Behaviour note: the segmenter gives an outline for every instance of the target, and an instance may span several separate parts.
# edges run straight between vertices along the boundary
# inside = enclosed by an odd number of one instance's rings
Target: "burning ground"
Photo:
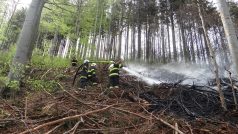
[[[15,99],[1,99],[0,104],[1,113],[0,116],[0,133],[53,133],[114,133],[166,133],[170,134],[175,132],[182,133],[204,134],[205,133],[223,133],[232,134],[238,132],[238,114],[235,110],[230,87],[225,92],[226,101],[229,111],[225,113],[221,108],[218,94],[212,90],[203,91],[204,87],[193,85],[181,85],[181,81],[170,83],[162,83],[158,85],[149,85],[133,76],[123,73],[120,81],[121,85],[120,89],[107,90],[108,83],[106,67],[101,65],[99,68],[98,74],[100,81],[100,85],[91,87],[86,90],[81,90],[71,86],[73,71],[69,69],[47,69],[31,68],[28,72],[28,82],[24,83],[21,88],[25,90],[19,93]],[[28,83],[31,80],[51,81],[53,84],[41,88],[37,91]],[[46,89],[50,87],[54,87],[53,92]]]

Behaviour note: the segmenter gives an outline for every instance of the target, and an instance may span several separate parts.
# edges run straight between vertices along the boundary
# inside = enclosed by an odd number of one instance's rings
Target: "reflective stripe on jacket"
[[[88,71],[88,77],[91,77],[96,76],[96,68],[92,66],[91,66]]]
[[[88,77],[88,70],[86,65],[85,64],[82,68],[82,69],[79,73],[80,77],[78,78],[83,79],[87,79]]]
[[[71,64],[77,64],[77,60],[73,59],[71,60]]]
[[[115,64],[114,63],[113,68],[112,67],[109,71],[109,77],[112,76],[119,76],[119,68],[122,68],[122,65],[120,64]]]

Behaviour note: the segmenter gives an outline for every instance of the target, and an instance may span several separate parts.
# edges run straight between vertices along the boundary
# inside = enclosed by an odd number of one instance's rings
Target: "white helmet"
[[[109,69],[112,69],[114,66],[114,64],[111,64],[109,67]]]
[[[84,63],[89,63],[89,60],[83,60],[85,61],[82,63],[86,64]]]
[[[95,67],[96,65],[96,63],[93,63],[90,65]]]

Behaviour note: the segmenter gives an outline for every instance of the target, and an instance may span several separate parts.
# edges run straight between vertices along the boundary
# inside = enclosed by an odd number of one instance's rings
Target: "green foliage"
[[[45,80],[37,80],[29,79],[31,80],[27,80],[27,84],[32,90],[37,91],[44,91],[42,90],[50,92],[54,92],[60,89],[60,87],[58,83],[56,82],[58,81],[53,80],[49,81]]]
[[[238,3],[233,2],[229,2],[230,9],[230,13],[234,23],[235,23],[237,27],[238,25]]]
[[[57,80],[62,80],[66,78],[66,76],[65,75],[60,73],[61,74],[56,75],[55,78]]]
[[[7,63],[0,63],[0,75],[6,76],[9,71],[10,67],[9,69],[9,64]]]
[[[0,42],[3,42],[1,41],[6,40],[6,35],[5,37],[4,32],[5,30],[7,25],[4,23],[3,23],[0,28]]]
[[[17,91],[19,91],[20,87],[20,82],[18,81],[14,81],[16,80],[9,81],[8,77],[0,77],[0,88],[7,87],[12,90]]]
[[[70,34],[73,28],[74,30],[74,19],[72,16],[74,15],[75,7],[71,6],[68,5],[70,5],[69,1],[63,0],[57,0],[56,4],[55,1],[49,0],[49,2],[45,4],[45,7],[47,7],[51,9],[52,10],[50,10],[46,8],[46,10],[43,10],[41,20],[40,26],[40,30],[41,32],[45,32],[45,31],[53,33],[56,31],[60,34],[65,35]],[[61,4],[57,4],[57,3],[61,3]],[[63,2],[65,4],[62,4]]]
[[[9,50],[8,52],[1,52],[0,61],[0,77],[1,75],[6,76],[10,68],[9,66],[13,58],[15,52],[15,48],[13,45]]]
[[[2,26],[0,30],[2,34],[0,34],[0,41],[3,42],[1,47],[5,49],[8,49],[10,46],[11,45],[17,42],[18,36],[19,35],[25,19],[26,9],[24,8],[20,9],[22,10],[17,10],[10,19],[7,23]]]
[[[1,50],[0,60],[0,64],[7,64],[5,63],[9,64],[12,60],[14,56],[16,50],[16,46],[11,46],[9,50],[6,52],[2,52]]]
[[[10,78],[10,82],[14,82],[13,83],[15,86],[15,82],[11,80],[18,80],[18,81],[23,78],[24,78],[25,74],[26,65],[22,64],[23,63],[14,62],[14,63],[10,65],[10,68],[12,75],[11,77],[13,78]]]
[[[33,66],[38,66],[44,68],[64,68],[69,66],[70,64],[70,60],[68,59],[64,59],[57,57],[44,56],[40,55],[33,55],[31,62]]]
[[[20,82],[15,80],[11,80],[13,81],[8,81],[6,85],[9,89],[17,91],[21,90],[20,89]]]
[[[6,86],[8,80],[7,77],[2,77],[1,75],[0,80],[0,88],[2,88]]]
[[[45,33],[53,35],[56,31],[61,35],[70,37],[70,39],[75,40],[80,36],[80,43],[83,44],[88,44],[89,37],[95,31],[97,35],[100,32],[103,34],[109,29],[109,23],[108,15],[107,13],[110,6],[113,2],[115,0],[86,0],[82,1],[81,5],[74,1],[70,2],[67,0],[60,0],[52,1],[54,0],[49,0],[49,1],[45,6],[45,10],[43,10],[41,20],[40,27],[40,31],[41,33]],[[102,19],[101,26],[99,25],[101,16],[102,16]],[[99,32],[99,27],[101,27],[101,31],[100,30]],[[96,19],[98,21],[95,23]]]

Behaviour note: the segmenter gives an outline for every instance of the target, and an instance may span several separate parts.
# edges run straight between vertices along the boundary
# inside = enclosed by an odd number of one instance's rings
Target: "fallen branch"
[[[25,107],[24,118],[27,119],[27,96],[25,99]]]
[[[77,122],[74,127],[70,129],[70,130],[63,133],[64,134],[74,134],[77,129],[79,125],[82,121],[81,120]]]
[[[52,125],[63,122],[79,118],[80,117],[95,113],[103,111],[108,109],[114,105],[110,105],[110,106],[105,107],[101,109],[94,110],[89,112],[77,115],[65,117],[65,118],[60,119],[46,123],[38,126],[29,130],[27,130],[23,132],[19,133],[21,134],[25,134],[31,131],[32,131],[32,132],[42,128],[46,126]]]
[[[235,105],[235,109],[237,109],[237,102],[235,90],[234,91],[234,86],[232,85],[234,85],[231,77],[232,73],[228,70],[227,70],[229,74],[229,79],[231,84],[233,97]]]
[[[86,102],[83,101],[79,99],[67,91],[63,89],[63,91],[70,95],[70,96],[82,104],[86,105]]]
[[[110,131],[111,133],[117,131],[128,129],[135,128],[133,127],[138,127],[146,124],[142,123],[141,124],[129,126],[128,127],[116,128],[106,128],[92,129],[80,129],[79,132],[86,131],[93,131],[91,132],[100,131],[108,131],[106,132]]]
[[[82,104],[83,104],[93,109],[94,109],[94,108],[90,106],[85,102],[79,99],[64,89],[63,86],[59,83],[57,83],[63,91],[70,95],[71,97],[75,99]]]
[[[156,120],[160,120],[159,121],[173,129],[180,134],[185,134],[177,128],[175,127],[169,123],[160,118],[159,118],[145,109],[144,107],[140,105],[144,110],[145,111],[149,114],[151,114]]]
[[[113,107],[111,105],[110,109],[112,109],[124,112],[134,115],[135,115],[142,118],[149,120],[151,120],[151,118],[146,117],[140,114],[129,111],[124,109]],[[89,105],[103,106],[107,106],[108,108],[108,105],[95,104],[91,104]],[[120,105],[120,103],[116,104],[114,105]]]
[[[74,134],[76,131],[79,125],[82,121],[79,121],[72,129],[72,133],[70,134]]]
[[[125,112],[130,114],[135,115],[142,118],[149,120],[151,120],[151,118],[146,117],[140,114],[136,113],[126,110],[114,107],[111,107],[111,109],[115,109],[116,110]]]
[[[96,109],[90,106],[85,102],[79,99],[67,91],[63,89],[63,91],[70,95],[70,96],[82,104],[87,106],[88,107],[92,108],[90,109]]]
[[[179,124],[175,123],[175,128],[178,129],[178,125]],[[177,130],[176,132],[175,130],[175,134],[178,134]]]
[[[48,69],[41,77],[41,81],[46,75],[46,74],[53,68]]]
[[[185,134],[177,128],[165,121],[163,119],[159,118],[156,116],[152,114],[153,117],[161,122],[166,125],[178,132],[180,134]]]
[[[62,123],[58,125],[49,131],[44,134],[50,134],[51,133],[63,125],[65,123]]]

